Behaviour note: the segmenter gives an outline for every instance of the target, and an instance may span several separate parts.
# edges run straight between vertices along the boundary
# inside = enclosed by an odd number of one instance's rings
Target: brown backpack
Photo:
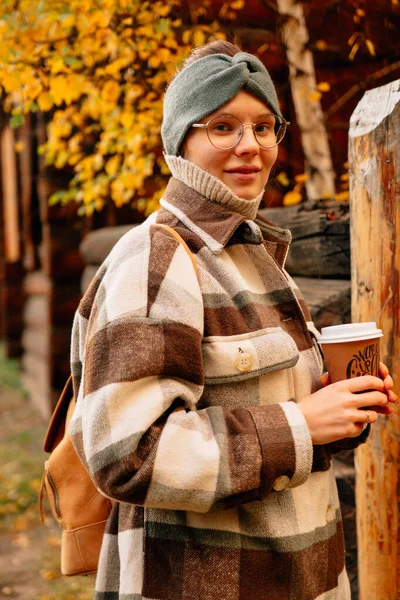
[[[99,492],[85,467],[78,456],[68,433],[68,426],[75,407],[75,400],[73,395],[72,376],[70,376],[58,401],[49,424],[44,443],[44,450],[50,454],[45,466],[39,497],[39,508],[42,521],[44,520],[42,503],[44,492],[46,492],[53,515],[62,528],[61,547],[61,573],[68,576],[92,574],[97,571],[100,551],[106,523],[112,507],[112,501]],[[157,224],[157,226],[166,230],[182,245],[190,257],[197,276],[197,266],[193,256],[186,244],[177,232],[167,225]]]
[[[72,387],[72,376],[70,376],[53,413],[44,442],[44,450],[51,455],[45,462],[45,468],[39,498],[40,514],[43,522],[43,510],[42,505],[43,493],[46,492],[53,515],[62,528],[61,547],[61,571],[64,576],[85,575],[97,572],[99,555],[106,522],[111,510],[112,502],[98,491],[86,469],[79,458],[68,434],[68,427],[75,405]]]

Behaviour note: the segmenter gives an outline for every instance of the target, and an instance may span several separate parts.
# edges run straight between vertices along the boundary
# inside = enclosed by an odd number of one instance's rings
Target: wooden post
[[[353,321],[376,321],[384,333],[381,343],[382,361],[387,365],[395,380],[395,391],[399,393],[400,375],[400,165],[398,145],[400,138],[400,79],[390,84],[366,92],[353,114],[350,122],[349,151],[351,213],[352,314]],[[400,428],[399,409],[390,417],[379,416],[373,428],[369,442],[359,448],[356,454],[356,491],[359,585],[359,600],[400,600]]]
[[[12,129],[7,125],[2,132],[0,145],[2,176],[4,202],[3,206],[4,214],[5,244],[5,252],[6,260],[11,263],[19,261],[20,256],[19,220],[18,207],[17,176],[16,157],[14,147],[14,135]]]
[[[309,177],[306,183],[307,197],[311,202],[325,198],[332,198],[335,194],[335,176],[324,118],[320,102],[316,95],[317,87],[312,51],[308,48],[309,40],[302,3],[297,0],[277,0],[278,11],[283,16],[283,22],[281,26],[282,36],[289,66],[289,75],[293,102],[295,107],[297,122],[300,129],[303,149],[306,163],[305,168]]]

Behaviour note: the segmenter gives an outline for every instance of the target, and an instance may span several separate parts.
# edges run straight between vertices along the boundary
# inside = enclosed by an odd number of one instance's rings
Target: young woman
[[[231,44],[218,41],[196,50],[170,84],[165,96],[162,138],[171,175],[159,212],[121,238],[106,260],[81,303],[74,322],[72,345],[72,368],[77,406],[70,430],[75,446],[100,491],[116,501],[106,528],[96,584],[96,600],[278,600],[350,599],[350,591],[345,569],[341,514],[331,462],[332,452],[364,442],[378,413],[391,414],[390,402],[396,402],[391,379],[382,365],[380,378],[365,376],[321,387],[322,361],[316,342],[317,333],[298,289],[284,269],[291,232],[276,227],[256,213],[286,128],[271,78],[260,60]],[[197,274],[184,245],[155,223],[168,224],[183,238],[195,259]]]

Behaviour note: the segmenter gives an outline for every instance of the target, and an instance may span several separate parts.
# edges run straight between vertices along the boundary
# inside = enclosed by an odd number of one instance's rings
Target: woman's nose
[[[243,133],[241,138],[235,149],[239,154],[244,153],[258,153],[260,148],[255,136],[254,130],[251,124],[246,124],[243,128]]]

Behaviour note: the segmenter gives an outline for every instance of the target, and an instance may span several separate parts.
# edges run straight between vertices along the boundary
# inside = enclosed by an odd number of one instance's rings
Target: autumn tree
[[[76,0],[66,3],[61,0],[5,0],[0,10],[0,102],[11,116],[11,125],[16,127],[22,124],[26,113],[40,111],[48,115],[48,139],[40,148],[46,163],[59,168],[70,168],[72,176],[69,189],[57,191],[50,199],[50,203],[75,201],[80,204],[79,213],[89,215],[102,208],[110,197],[118,207],[129,202],[148,214],[156,208],[165,183],[167,170],[160,148],[160,128],[162,112],[162,97],[169,79],[194,45],[202,43],[210,37],[225,37],[217,22],[189,27],[181,34],[182,20],[173,16],[180,0],[150,2],[138,0]]]

